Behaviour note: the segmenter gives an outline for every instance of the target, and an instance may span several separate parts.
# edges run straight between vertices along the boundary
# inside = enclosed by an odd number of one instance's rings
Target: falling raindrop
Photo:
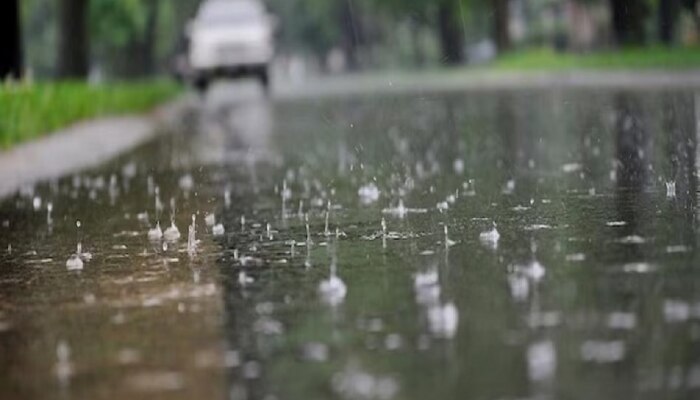
[[[387,240],[387,226],[386,222],[384,218],[383,217],[381,221],[382,235],[382,246],[385,250],[387,246],[386,238]]]
[[[32,202],[34,210],[37,211],[41,208],[42,204],[42,199],[40,198],[42,197],[36,196],[33,198],[33,202]]]
[[[229,208],[231,204],[231,196],[230,189],[227,188],[224,192],[224,200],[225,208]]]
[[[283,187],[281,193],[281,197],[283,201],[286,201],[292,198],[292,190],[288,187],[286,179],[284,179],[283,182]]]
[[[330,199],[327,204],[327,209],[325,215],[325,222],[324,235],[326,236],[330,236],[329,224],[330,212],[331,208],[331,204]]]
[[[308,220],[309,220],[308,215],[308,213],[304,215],[305,220],[306,236],[307,248],[312,243],[310,231],[310,228]]]
[[[47,205],[47,225],[51,226],[53,223],[52,213],[53,211],[53,206],[52,202],[48,202]]]

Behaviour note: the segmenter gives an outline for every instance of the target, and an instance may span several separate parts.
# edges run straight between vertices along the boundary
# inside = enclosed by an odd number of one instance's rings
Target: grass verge
[[[489,65],[498,69],[509,70],[555,70],[578,69],[600,69],[604,70],[625,69],[687,69],[700,68],[700,47],[687,47],[683,48],[665,47],[644,47],[582,54],[564,53],[558,53],[550,49],[542,49],[518,51],[503,55]]]
[[[0,84],[0,148],[6,149],[17,143],[35,138],[54,131],[78,121],[97,117],[147,111],[156,105],[176,95],[180,90],[176,84],[168,81],[151,81],[147,82],[114,83],[93,85],[80,82],[38,83],[12,83]]]

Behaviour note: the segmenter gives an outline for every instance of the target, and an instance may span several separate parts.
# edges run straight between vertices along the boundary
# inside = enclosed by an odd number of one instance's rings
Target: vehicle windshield
[[[254,23],[259,21],[263,18],[265,14],[261,5],[255,2],[239,1],[215,1],[204,4],[198,16],[198,20],[205,25],[236,24],[241,24]]]

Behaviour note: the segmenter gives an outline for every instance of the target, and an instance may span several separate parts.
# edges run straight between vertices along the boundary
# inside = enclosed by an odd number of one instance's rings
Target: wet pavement
[[[644,398],[651,399],[692,398],[700,395],[700,306],[697,237],[697,170],[698,98],[694,91],[575,89],[432,91],[270,101],[255,87],[244,84],[219,85],[169,133],[99,168],[24,189],[0,202],[0,399],[58,398],[403,399]],[[167,229],[173,222],[180,238]]]

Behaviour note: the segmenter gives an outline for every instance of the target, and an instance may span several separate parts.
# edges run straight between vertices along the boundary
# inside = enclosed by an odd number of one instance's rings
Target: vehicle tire
[[[205,95],[209,85],[209,82],[207,78],[199,78],[194,81],[194,86],[196,91],[201,95]]]
[[[257,73],[258,79],[259,79],[265,93],[269,93],[270,85],[269,76],[268,71],[266,67],[264,67],[259,69]]]

